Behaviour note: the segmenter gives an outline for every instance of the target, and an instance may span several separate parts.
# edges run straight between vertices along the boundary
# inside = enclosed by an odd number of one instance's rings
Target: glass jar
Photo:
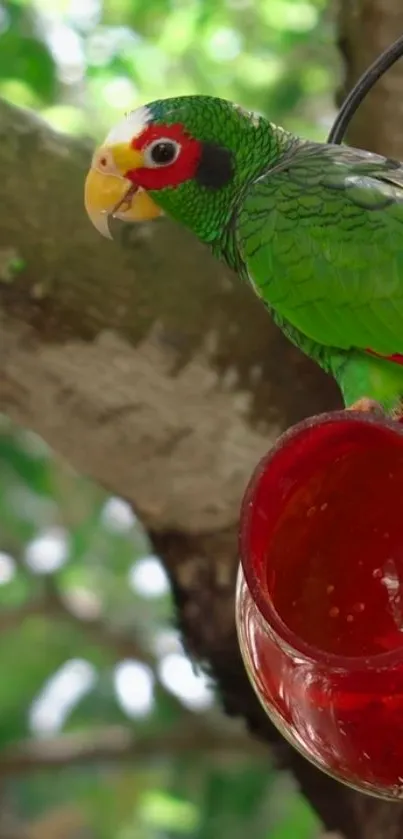
[[[388,799],[403,797],[403,446],[402,425],[357,412],[341,411],[315,417],[298,425],[284,434],[255,470],[243,501],[240,529],[241,564],[237,583],[236,616],[240,647],[249,678],[267,714],[289,742],[322,770],[355,788]]]

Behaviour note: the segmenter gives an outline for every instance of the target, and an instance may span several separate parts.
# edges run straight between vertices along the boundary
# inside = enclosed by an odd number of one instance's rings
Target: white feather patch
[[[113,127],[106,137],[103,145],[112,145],[116,143],[122,143],[129,142],[142,133],[151,119],[151,112],[147,107],[143,106],[126,115],[126,117]]]

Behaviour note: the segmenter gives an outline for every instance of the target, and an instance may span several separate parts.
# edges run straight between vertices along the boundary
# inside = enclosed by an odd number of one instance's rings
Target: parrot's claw
[[[367,397],[363,397],[348,407],[348,410],[370,413],[381,416],[385,416],[385,412],[380,404],[376,401]]]

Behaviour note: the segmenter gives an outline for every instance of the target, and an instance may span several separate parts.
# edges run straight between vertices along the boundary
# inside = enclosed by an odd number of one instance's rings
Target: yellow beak
[[[96,229],[105,237],[112,238],[109,228],[109,220],[110,216],[127,221],[134,222],[150,220],[162,215],[162,211],[141,187],[130,194],[131,182],[124,177],[124,173],[144,166],[142,154],[138,151],[131,149],[128,144],[117,144],[110,147],[100,148],[95,154],[85,182],[84,203],[89,218]]]

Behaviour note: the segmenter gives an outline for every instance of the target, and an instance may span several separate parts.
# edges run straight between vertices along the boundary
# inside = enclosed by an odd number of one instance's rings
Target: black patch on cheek
[[[212,190],[218,189],[225,186],[232,180],[234,172],[234,164],[233,155],[231,151],[214,143],[203,143],[201,156],[198,165],[195,176],[197,183]]]

